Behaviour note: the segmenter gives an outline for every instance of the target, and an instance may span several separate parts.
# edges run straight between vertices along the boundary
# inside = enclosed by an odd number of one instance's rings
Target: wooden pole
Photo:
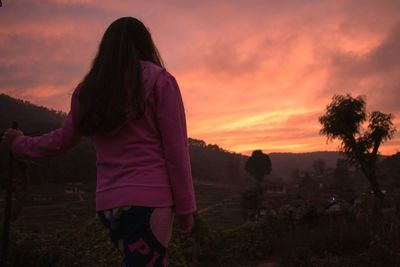
[[[13,174],[14,158],[10,149],[9,156],[8,178],[6,181],[6,193],[5,202],[4,221],[3,226],[2,247],[1,252],[0,267],[6,267],[7,263],[7,257],[9,242],[10,227],[11,215],[12,200],[13,180]],[[17,122],[13,120],[12,127],[13,129],[17,129]]]

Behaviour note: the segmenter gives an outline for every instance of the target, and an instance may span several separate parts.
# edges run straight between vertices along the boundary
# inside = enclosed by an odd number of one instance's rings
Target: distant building
[[[325,205],[324,211],[329,213],[330,212],[335,212],[340,211],[344,209],[348,209],[352,207],[351,206],[347,201],[336,199],[338,198],[333,197],[329,199],[329,203],[326,207]]]
[[[38,195],[31,195],[29,196],[30,200],[34,202],[51,201],[53,200],[53,197],[49,195],[42,195],[36,194]]]
[[[339,204],[341,203],[332,203],[328,205],[325,209],[326,212],[332,212],[341,211],[342,209],[342,205]]]
[[[82,189],[83,184],[79,182],[74,183],[70,182],[72,183],[68,183],[66,187],[64,188],[64,192],[67,194],[83,194],[87,193]]]
[[[287,193],[287,190],[285,186],[277,185],[272,185],[274,186],[270,186],[266,188],[266,193]]]

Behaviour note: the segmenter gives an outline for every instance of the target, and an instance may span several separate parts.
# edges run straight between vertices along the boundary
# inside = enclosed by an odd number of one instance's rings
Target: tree
[[[235,182],[239,181],[240,176],[241,174],[242,166],[240,166],[239,158],[233,154],[230,154],[228,157],[227,161],[226,174],[226,178],[224,182],[227,183],[237,181]]]
[[[337,161],[336,166],[333,173],[333,177],[337,185],[343,187],[348,185],[350,178],[350,173],[348,167],[347,160],[345,159],[340,159],[340,157]]]
[[[300,174],[300,179],[299,188],[301,193],[306,194],[312,194],[318,192],[319,187],[319,183],[312,177],[310,172],[306,171]]]
[[[260,210],[262,206],[263,196],[263,188],[262,183],[266,174],[267,176],[272,170],[271,165],[271,161],[268,155],[264,154],[261,150],[253,150],[251,157],[248,158],[245,164],[245,169],[248,173],[254,177],[257,182],[256,186],[253,188],[251,188],[242,193],[241,198],[241,203],[242,209],[247,215],[247,219],[252,219]]]
[[[265,176],[269,174],[272,170],[271,163],[271,161],[268,155],[264,154],[261,150],[254,150],[251,155],[246,162],[245,166],[245,170],[251,175],[261,184],[264,179]]]
[[[248,189],[241,194],[241,206],[243,214],[243,218],[244,216],[246,220],[254,220],[256,215],[262,209],[263,203],[263,194],[262,189],[258,186],[256,186]]]
[[[380,206],[383,204],[384,196],[380,189],[376,175],[376,165],[379,147],[386,141],[392,138],[396,130],[392,123],[393,115],[375,111],[367,114],[365,97],[361,96],[354,98],[347,93],[346,95],[334,95],[331,103],[327,106],[325,115],[319,117],[319,122],[323,125],[320,134],[327,136],[329,142],[335,139],[340,140],[340,151],[345,154],[350,164],[360,167],[363,173],[368,180],[375,195],[379,201]],[[368,128],[363,130],[362,124],[368,120]]]
[[[378,164],[378,173],[380,178],[385,182],[387,186],[391,188],[396,187],[400,187],[400,152],[397,152],[397,153],[391,156],[385,158],[381,161]]]
[[[326,162],[319,158],[313,162],[313,165],[312,165],[316,175],[320,176],[321,174],[322,176],[325,171]]]
[[[296,168],[292,170],[291,174],[292,182],[295,183],[299,184],[300,182],[300,169],[298,168]]]

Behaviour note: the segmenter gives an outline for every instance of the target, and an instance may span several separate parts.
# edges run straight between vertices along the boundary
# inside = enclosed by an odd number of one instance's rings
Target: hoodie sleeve
[[[161,136],[165,159],[168,173],[172,189],[176,214],[188,214],[196,211],[196,203],[189,156],[187,130],[186,125],[186,121],[183,102],[179,87],[174,77],[165,70],[160,76],[157,81],[155,88],[157,115],[157,121]]]
[[[81,136],[78,130],[75,126],[76,122],[78,107],[78,88],[72,93],[70,111],[64,119],[61,127],[46,134],[34,137],[24,136],[19,136],[15,138],[11,146],[11,150],[16,158],[40,158],[60,154],[77,144],[80,140]]]

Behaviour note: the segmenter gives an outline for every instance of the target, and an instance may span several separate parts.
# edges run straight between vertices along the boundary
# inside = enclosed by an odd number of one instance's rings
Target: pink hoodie
[[[146,101],[146,111],[143,118],[139,120],[128,120],[112,135],[97,134],[90,137],[96,151],[97,162],[96,211],[122,206],[133,205],[159,207],[174,206],[175,214],[188,214],[196,211],[196,204],[190,164],[185,114],[179,87],[174,77],[164,69],[150,62],[142,61],[142,77],[144,94]],[[79,104],[78,98],[79,86],[72,94],[70,111],[64,120],[60,128],[43,135],[35,137],[20,136],[15,139],[11,147],[14,154],[17,158],[37,158],[60,154],[77,144],[82,137],[75,126]]]

